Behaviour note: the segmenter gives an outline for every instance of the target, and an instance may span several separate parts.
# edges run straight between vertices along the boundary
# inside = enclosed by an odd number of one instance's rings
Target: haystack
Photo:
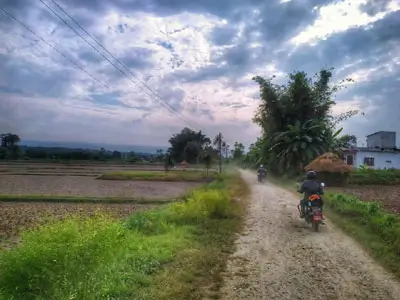
[[[317,178],[322,181],[332,186],[343,185],[347,183],[349,175],[352,170],[352,167],[348,165],[337,155],[333,153],[326,153],[316,158],[316,159],[311,162],[304,168],[306,171],[313,170],[317,173]]]
[[[305,168],[306,171],[311,170],[313,170],[317,172],[324,172],[339,173],[350,172],[352,171],[352,167],[348,165],[337,155],[333,153],[328,152],[318,157],[307,165]]]
[[[180,164],[181,167],[185,169],[186,168],[189,166],[188,162],[185,160],[183,160]]]

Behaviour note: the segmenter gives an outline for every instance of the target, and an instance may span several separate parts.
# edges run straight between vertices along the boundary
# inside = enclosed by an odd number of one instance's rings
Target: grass
[[[94,197],[72,196],[66,196],[44,195],[0,195],[0,202],[42,202],[65,203],[119,203],[140,204],[163,204],[174,201],[175,201],[180,199],[149,199],[141,198],[137,199],[130,197],[123,198],[119,197]]]
[[[349,182],[353,184],[366,185],[373,185],[371,184],[380,185],[395,185],[400,184],[400,170],[385,170],[362,168],[360,168],[353,171],[350,175]]]
[[[203,181],[209,179],[219,179],[221,178],[220,174],[210,170],[207,175],[205,171],[179,170],[172,170],[167,172],[163,171],[123,171],[107,172],[99,176],[98,179],[107,180],[126,180],[149,181],[190,181],[194,182],[199,181]]]
[[[364,202],[353,196],[340,194],[328,194],[325,198],[329,218],[347,233],[357,240],[375,259],[392,272],[400,279],[400,216],[386,211],[382,207],[380,203],[376,202]]]
[[[221,284],[221,272],[225,266],[228,255],[232,250],[235,233],[240,229],[245,202],[234,200],[238,197],[245,197],[248,192],[247,186],[237,174],[224,175],[223,180],[213,182],[189,194],[183,202],[173,203],[156,210],[137,213],[120,222],[103,215],[98,215],[93,218],[74,217],[63,221],[54,221],[36,231],[28,231],[23,234],[21,244],[12,250],[0,252],[0,299],[41,299],[82,299],[160,299],[191,299],[218,298],[218,290]]]

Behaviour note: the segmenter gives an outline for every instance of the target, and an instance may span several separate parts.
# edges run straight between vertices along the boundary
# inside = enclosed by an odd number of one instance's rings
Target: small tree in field
[[[212,161],[212,156],[208,153],[206,153],[203,158],[204,165],[205,165],[206,171],[207,177],[208,175],[210,167],[211,169]]]
[[[173,165],[172,162],[171,156],[168,152],[165,156],[164,161],[164,168],[165,172],[168,172],[170,168]]]

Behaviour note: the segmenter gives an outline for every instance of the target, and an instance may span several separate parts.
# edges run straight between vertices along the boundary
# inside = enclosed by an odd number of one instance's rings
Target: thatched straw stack
[[[339,186],[344,185],[347,183],[349,175],[352,170],[352,167],[348,165],[337,155],[333,153],[325,153],[314,160],[310,163],[304,168],[306,171],[313,170],[317,173],[317,178],[322,181],[332,186]]]
[[[189,166],[188,162],[185,160],[183,160],[180,164],[181,167],[185,169],[186,168]]]
[[[306,171],[311,170],[313,170],[317,172],[321,172],[340,173],[351,172],[352,168],[352,167],[348,165],[337,155],[333,153],[328,152],[318,157],[307,165],[305,168]]]

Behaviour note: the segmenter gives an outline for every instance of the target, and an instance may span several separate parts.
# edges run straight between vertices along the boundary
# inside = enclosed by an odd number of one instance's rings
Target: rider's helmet
[[[316,177],[316,172],[312,170],[308,171],[306,174],[306,178],[310,180],[315,179]]]
[[[262,165],[261,163],[260,168],[264,168],[263,163]]]

